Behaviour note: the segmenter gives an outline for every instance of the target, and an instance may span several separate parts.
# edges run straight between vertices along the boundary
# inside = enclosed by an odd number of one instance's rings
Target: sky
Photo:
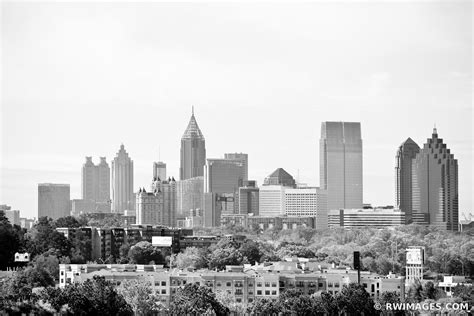
[[[159,159],[167,163],[168,175],[179,177],[180,139],[187,125],[194,105],[196,119],[206,139],[207,158],[218,158],[229,152],[244,152],[249,154],[249,177],[261,184],[265,177],[281,166],[302,183],[319,186],[319,144],[321,121],[361,121],[363,145],[363,170],[364,202],[376,205],[395,205],[395,155],[399,145],[409,136],[421,146],[431,135],[434,125],[459,162],[459,212],[473,213],[473,150],[472,5],[470,1],[416,2],[373,2],[237,3],[195,2],[191,3],[111,2],[1,2],[1,108],[0,202],[20,211],[22,217],[37,217],[37,183],[67,183],[71,185],[71,198],[80,198],[81,168],[86,156],[92,156],[95,163],[104,155],[110,163],[122,143],[134,161],[136,189],[149,186],[152,176],[152,163]]]

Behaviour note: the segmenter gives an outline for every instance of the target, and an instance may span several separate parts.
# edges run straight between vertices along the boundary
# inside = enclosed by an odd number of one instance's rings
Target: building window
[[[161,294],[166,294],[166,289],[162,289],[161,292]]]
[[[276,283],[271,283],[273,284],[270,286],[275,287],[278,285]]]
[[[323,283],[318,283],[318,287],[321,288],[323,287]]]
[[[249,291],[248,294],[249,295],[253,295],[253,291]]]
[[[270,293],[273,295],[277,295],[277,291],[275,290],[274,290]]]
[[[270,291],[268,290],[266,290],[265,293],[265,295],[270,295]]]
[[[249,298],[248,301],[250,303],[254,302],[253,301],[253,298]]]
[[[337,288],[339,288],[339,283],[335,283],[334,286]]]
[[[226,286],[229,287],[233,286],[232,285],[231,282],[226,282]]]
[[[240,298],[236,298],[236,302],[241,303],[242,301],[242,299]]]
[[[257,287],[262,287],[262,283],[260,282],[258,282],[257,285]]]
[[[265,282],[265,287],[270,287],[270,282]]]
[[[219,281],[217,284],[217,287],[221,287],[221,283]]]
[[[262,295],[262,291],[261,290],[257,290],[257,295]]]
[[[249,287],[253,287],[253,283],[249,283],[248,286]]]
[[[166,281],[161,281],[161,286],[166,286]]]

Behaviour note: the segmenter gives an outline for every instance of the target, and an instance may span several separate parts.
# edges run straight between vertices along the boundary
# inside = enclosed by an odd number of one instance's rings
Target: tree
[[[151,282],[142,280],[128,280],[121,283],[117,289],[118,293],[122,295],[127,303],[130,305],[135,315],[149,315],[158,312],[164,308],[163,304],[160,303],[157,295],[155,295],[153,291]]]
[[[149,264],[152,260],[156,264],[160,263],[164,263],[164,257],[162,253],[155,247],[149,242],[145,241],[141,241],[135,245],[130,248],[128,255],[130,263],[143,264]]]
[[[53,225],[52,219],[45,217],[40,217],[37,224],[33,227],[30,233],[30,238],[28,242],[28,246],[29,252],[34,256],[46,252],[53,248],[57,257],[66,256],[70,256],[71,248],[71,242],[62,234],[56,231]]]
[[[283,259],[289,257],[296,257],[311,258],[315,257],[315,253],[311,250],[309,249],[305,246],[299,245],[290,244],[282,246],[277,252],[276,255],[281,259]]]
[[[379,303],[381,304],[382,308],[382,315],[399,316],[403,316],[405,315],[405,311],[401,310],[394,311],[390,311],[384,310],[385,306],[387,306],[387,303],[392,304],[401,303],[401,301],[400,294],[397,292],[393,292],[387,291],[382,293],[379,299]]]
[[[117,292],[113,285],[102,277],[95,276],[92,280],[87,280],[82,283],[75,283],[67,285],[64,289],[56,288],[47,288],[40,293],[40,298],[45,302],[50,304],[57,312],[66,309],[68,313],[72,313],[76,315],[134,315],[131,307],[127,303],[122,295]]]
[[[62,227],[69,228],[76,228],[81,227],[81,224],[75,217],[71,216],[65,216],[67,217],[62,217],[57,219],[54,223],[54,226],[58,228]]]
[[[249,306],[247,310],[250,315],[279,315],[281,312],[281,307],[277,302],[273,302],[272,300],[264,298],[257,298],[254,302],[254,303]]]
[[[248,239],[240,246],[239,250],[242,255],[247,262],[253,264],[256,262],[258,263],[263,255],[263,253],[261,252],[259,243],[255,242],[254,240]]]
[[[13,300],[24,300],[28,301],[32,298],[33,288],[39,287],[43,287],[54,286],[55,282],[53,276],[46,270],[41,267],[37,266],[30,266],[22,270],[15,272],[8,285],[8,289],[9,297]]]
[[[225,269],[225,265],[239,265],[242,263],[243,257],[239,250],[233,247],[228,248],[219,248],[213,251],[209,256],[209,269],[216,269],[221,270]]]
[[[217,300],[215,295],[209,288],[195,284],[188,283],[183,288],[179,288],[170,305],[170,315],[209,315],[215,313],[215,315],[227,315],[230,310]]]
[[[60,263],[58,259],[54,254],[55,253],[47,252],[46,253],[39,255],[34,258],[33,265],[39,269],[41,269],[47,271],[55,280],[59,280],[59,263]]]
[[[407,300],[412,303],[418,303],[422,301],[423,300],[423,296],[422,291],[423,293],[423,287],[419,279],[415,279],[413,283],[409,286],[407,293]]]
[[[278,302],[281,307],[281,312],[285,315],[291,314],[298,315],[305,315],[309,316],[314,315],[322,311],[316,302],[317,301],[313,299],[308,295],[304,295],[301,290],[297,289],[288,289],[281,293]]]
[[[346,313],[349,315],[374,315],[377,313],[374,307],[374,302],[367,291],[366,292],[363,286],[355,283],[351,283],[351,284],[343,286],[341,292],[335,294],[335,302],[337,306],[339,311]]]
[[[6,270],[6,268],[14,265],[14,257],[15,253],[19,250],[20,246],[20,238],[19,233],[9,222],[4,213],[4,211],[0,211],[0,270]]]
[[[190,247],[187,248],[176,256],[175,262],[178,268],[183,269],[191,268],[192,269],[200,269],[208,267],[207,258],[207,251],[203,248]]]

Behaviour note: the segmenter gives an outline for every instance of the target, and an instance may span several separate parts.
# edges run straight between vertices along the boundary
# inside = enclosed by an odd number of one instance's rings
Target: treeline
[[[330,229],[321,231],[307,228],[301,228],[293,230],[281,230],[269,229],[262,232],[257,229],[249,230],[233,226],[211,229],[204,229],[196,230],[194,234],[230,234],[235,233],[247,235],[248,238],[263,246],[267,258],[273,257],[281,259],[294,256],[309,258],[313,258],[324,263],[351,266],[353,259],[353,251],[360,251],[363,269],[384,275],[388,274],[390,271],[404,275],[406,260],[405,249],[411,246],[420,246],[425,247],[425,262],[427,273],[435,274],[464,275],[474,277],[474,231],[460,233],[443,231],[435,227],[428,227],[416,225],[408,225],[380,229],[372,228],[346,229]]]

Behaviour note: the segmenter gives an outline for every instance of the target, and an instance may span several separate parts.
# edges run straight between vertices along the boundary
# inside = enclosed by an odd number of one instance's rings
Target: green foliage
[[[58,219],[54,222],[54,226],[58,228],[66,227],[69,228],[74,228],[81,227],[81,224],[75,217],[71,216],[65,216],[67,217],[62,217]]]
[[[71,249],[72,246],[70,241],[62,234],[56,231],[53,223],[52,219],[45,217],[40,217],[37,224],[32,228],[29,234],[28,247],[29,251],[33,256],[44,253],[50,250],[55,252],[56,257],[69,256]]]
[[[60,261],[58,259],[54,254],[55,253],[46,252],[46,253],[39,255],[34,258],[33,265],[38,269],[47,271],[55,280],[59,280],[59,265]]]
[[[384,292],[380,295],[379,300],[378,300],[382,307],[383,308],[385,307],[387,303],[393,304],[400,303],[402,302],[399,293],[395,292]],[[382,310],[382,315],[399,316],[404,316],[405,312],[401,310],[395,311],[390,311]]]
[[[367,291],[366,292],[362,285],[352,283],[347,286],[344,286],[341,291],[335,295],[335,302],[337,306],[339,311],[347,313],[349,315],[374,315],[377,313],[374,307],[374,302]]]
[[[15,266],[14,259],[14,254],[20,251],[22,247],[22,243],[24,231],[23,232],[19,226],[13,226],[10,224],[3,211],[0,211],[0,270],[6,270],[7,267]]]
[[[192,269],[202,269],[208,267],[207,258],[208,253],[207,249],[193,247],[189,247],[182,252],[176,255],[174,262],[178,268],[183,269],[191,268]]]
[[[251,239],[247,239],[240,247],[239,250],[243,257],[244,257],[244,261],[252,264],[260,262],[262,257],[264,254],[261,250],[260,244]]]
[[[243,262],[243,257],[242,253],[238,250],[238,246],[235,242],[225,239],[221,239],[218,243],[210,248],[211,252],[212,251],[208,257],[209,267],[211,269],[216,269],[221,270],[225,269],[225,265],[239,265]]]
[[[75,283],[68,285],[63,289],[57,288],[47,288],[40,293],[40,297],[42,301],[49,304],[58,312],[65,310],[76,315],[133,315],[132,308],[127,303],[122,295],[117,292],[113,285],[112,285],[103,278],[95,276],[92,280],[87,280],[82,283]]]
[[[159,302],[158,296],[154,294],[151,282],[143,280],[128,280],[121,283],[119,287],[117,288],[117,292],[123,296],[125,300],[131,307],[135,315],[149,315],[160,311],[164,309],[164,305]]]
[[[30,266],[26,268],[15,272],[5,285],[8,295],[8,299],[15,301],[26,301],[31,299],[33,295],[33,288],[39,287],[43,287],[54,286],[55,282],[53,276],[46,270],[41,267],[37,266]]]
[[[130,263],[141,264],[148,264],[153,261],[156,264],[161,264],[165,262],[165,259],[162,253],[155,247],[150,243],[146,241],[141,241],[130,248],[128,255]]]
[[[216,299],[215,295],[209,288],[195,284],[191,284],[187,283],[183,288],[179,288],[170,305],[169,311],[173,315],[209,315],[215,313],[216,316],[229,314],[229,309]]]

